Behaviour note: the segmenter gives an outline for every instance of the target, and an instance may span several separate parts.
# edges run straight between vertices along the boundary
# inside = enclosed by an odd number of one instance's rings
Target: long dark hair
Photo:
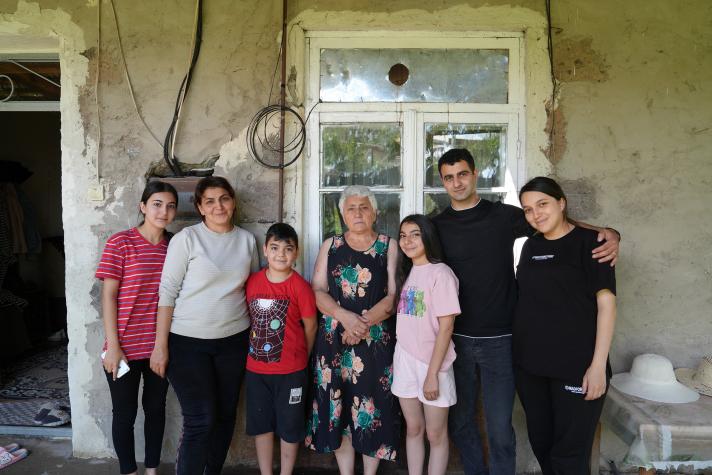
[[[568,200],[562,188],[556,181],[551,178],[542,176],[538,176],[530,180],[521,188],[518,196],[521,204],[521,197],[526,192],[540,192],[552,197],[558,201],[563,199],[565,203],[563,214],[564,219],[571,224],[575,224],[575,221],[568,216]]]
[[[147,206],[148,201],[153,194],[158,193],[166,192],[172,194],[175,200],[177,207],[178,203],[178,195],[177,191],[174,186],[168,183],[158,180],[152,180],[147,183],[141,195],[140,202]],[[145,219],[142,219],[139,225],[143,225]],[[139,209],[139,214],[143,215]]]
[[[402,219],[399,228],[399,236],[398,241],[400,241],[400,228],[406,223],[416,224],[420,228],[421,237],[424,247],[427,260],[431,263],[439,263],[443,261],[443,256],[442,249],[438,233],[433,223],[428,217],[421,214],[412,214]],[[400,299],[400,294],[413,265],[412,260],[408,258],[398,244],[398,257],[395,280],[396,282],[396,299]]]

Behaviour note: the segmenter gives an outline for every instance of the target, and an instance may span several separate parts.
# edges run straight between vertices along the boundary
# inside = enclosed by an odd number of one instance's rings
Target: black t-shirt
[[[513,259],[513,245],[516,238],[532,235],[533,231],[526,221],[521,208],[501,203],[495,203],[482,199],[475,207],[465,210],[457,211],[449,207],[433,219],[438,231],[447,265],[451,267],[459,280],[459,297],[462,314],[455,319],[454,333],[475,337],[488,337],[509,334],[512,330],[511,326],[517,298]]]
[[[548,240],[541,235],[532,236],[523,247],[517,271],[517,279],[519,294],[514,324],[513,339],[515,364],[532,374],[563,380],[580,386],[584,374],[591,363],[595,347],[597,319],[597,306],[596,293],[604,288],[616,293],[615,272],[609,263],[599,263],[591,257],[591,250],[600,245],[596,231],[577,227],[560,239]]]

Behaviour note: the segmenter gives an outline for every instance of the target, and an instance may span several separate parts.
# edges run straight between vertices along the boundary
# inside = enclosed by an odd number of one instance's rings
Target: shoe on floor
[[[46,427],[54,427],[63,425],[71,421],[71,417],[67,407],[62,406],[55,402],[52,402],[43,404],[34,419],[35,424]]]
[[[35,424],[42,425],[42,422],[47,415],[57,406],[55,402],[49,402],[40,406],[40,408],[38,412],[35,416],[33,420]]]
[[[0,446],[0,453],[7,452],[12,453],[10,452],[14,452],[20,448],[20,445],[17,443],[11,443],[4,446],[5,447]]]
[[[28,453],[27,449],[18,449],[12,452],[0,452],[0,469],[1,470],[27,457],[29,453]]]

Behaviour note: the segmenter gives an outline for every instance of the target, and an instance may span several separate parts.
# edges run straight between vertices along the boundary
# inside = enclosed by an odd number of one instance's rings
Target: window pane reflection
[[[320,100],[327,102],[439,102],[508,104],[508,79],[509,51],[505,49],[322,49],[320,57]],[[388,78],[389,69],[400,62],[410,70],[407,82],[400,86],[393,85]]]
[[[59,101],[61,89],[59,85],[61,81],[60,66],[58,61],[23,61],[14,62],[6,61],[0,61],[0,75],[7,76],[0,79],[0,98],[10,102]],[[46,80],[33,73],[41,74]]]
[[[356,184],[371,186],[401,186],[401,132],[399,124],[356,123],[352,124],[321,125],[321,144],[322,166],[321,176],[322,186],[346,186]]]
[[[392,237],[397,236],[400,219],[400,193],[375,193],[378,206],[378,214],[374,228],[377,232],[385,234]],[[322,234],[322,241],[336,234],[343,234],[347,229],[338,208],[338,203],[341,192],[332,192],[322,193],[321,198]]]
[[[477,188],[488,188],[504,186],[506,159],[507,126],[502,124],[461,124],[429,123],[425,125],[425,187],[443,187],[438,170],[438,160],[447,151],[453,148],[465,148],[470,151],[475,161],[476,168],[479,172],[477,183]]]

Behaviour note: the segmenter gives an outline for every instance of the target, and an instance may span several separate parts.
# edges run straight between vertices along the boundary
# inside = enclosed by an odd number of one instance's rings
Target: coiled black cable
[[[295,162],[301,154],[304,148],[306,140],[306,123],[317,102],[304,120],[299,113],[290,107],[277,104],[269,105],[259,110],[252,119],[249,125],[247,133],[247,146],[253,158],[264,166],[273,169],[286,168]],[[293,137],[288,141],[274,140],[275,136],[279,140],[279,134],[271,134],[268,128],[270,123],[280,122],[283,113],[287,122],[287,116],[294,116],[297,128]],[[272,163],[263,156],[265,151],[276,155],[292,156],[282,163]]]

